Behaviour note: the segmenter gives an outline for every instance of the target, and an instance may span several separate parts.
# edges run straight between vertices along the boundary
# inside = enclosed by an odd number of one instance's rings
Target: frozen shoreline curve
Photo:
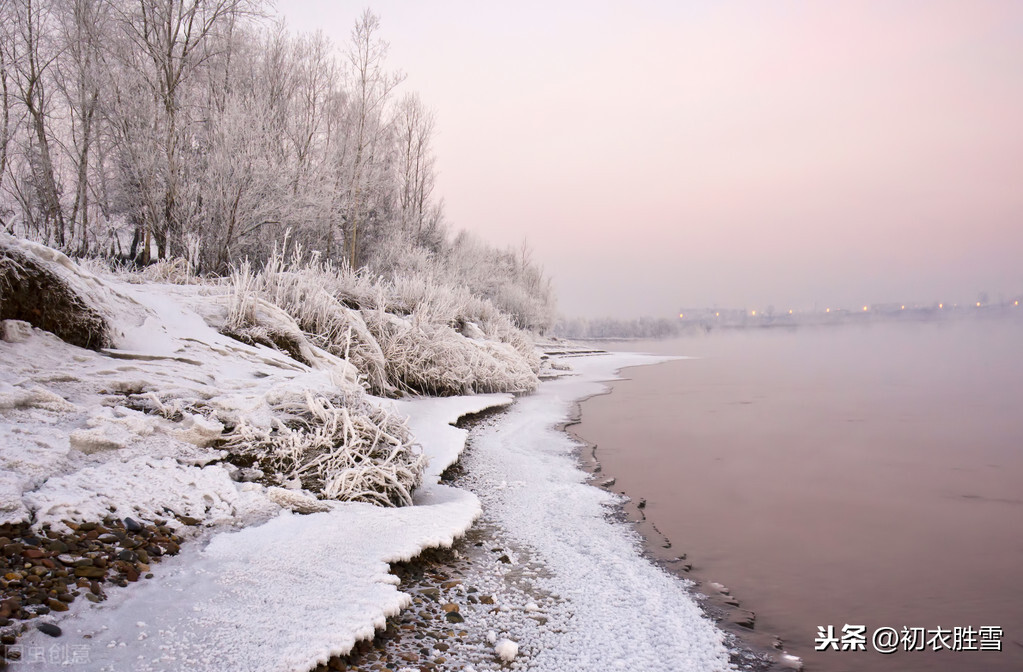
[[[529,583],[528,593],[494,590],[497,606],[467,619],[464,627],[477,631],[493,631],[518,643],[514,669],[545,670],[629,669],[710,671],[731,669],[722,633],[703,614],[681,581],[642,557],[642,540],[629,526],[608,516],[621,498],[589,484],[577,461],[578,443],[561,429],[580,399],[599,392],[621,367],[657,361],[644,355],[603,355],[571,358],[572,374],[544,383],[536,393],[521,397],[504,412],[473,432],[472,449],[461,456],[471,492],[436,484],[423,487],[413,508],[385,509],[363,504],[338,504],[331,511],[302,516],[284,512],[266,524],[217,535],[203,550],[193,546],[161,566],[155,578],[128,591],[115,591],[104,605],[73,604],[71,617],[59,620],[65,634],[57,641],[31,630],[22,640],[22,646],[88,646],[88,662],[75,669],[114,670],[306,670],[348,649],[410,603],[410,596],[399,592],[386,562],[414,556],[426,546],[446,546],[478,516],[481,504],[506,547],[510,562],[498,565],[502,576],[478,577],[481,587],[488,581]],[[429,453],[437,456],[429,481],[460,453],[468,432],[449,425],[460,416],[510,402],[508,394],[398,402]],[[465,669],[500,670],[505,665],[489,651],[477,649]],[[38,670],[63,667],[38,663]]]
[[[537,392],[520,398],[496,421],[473,434],[472,448],[463,459],[471,486],[481,499],[486,514],[519,552],[528,555],[539,568],[528,572],[533,594],[544,596],[533,607],[542,611],[547,622],[520,635],[526,670],[690,670],[704,672],[731,669],[722,633],[703,614],[682,582],[642,556],[642,539],[629,525],[614,521],[609,514],[622,498],[588,484],[588,477],[577,461],[578,442],[560,428],[570,419],[577,401],[600,392],[621,368],[660,361],[647,355],[614,354],[571,358],[572,375],[543,383]],[[497,614],[494,625],[501,626],[502,616]]]

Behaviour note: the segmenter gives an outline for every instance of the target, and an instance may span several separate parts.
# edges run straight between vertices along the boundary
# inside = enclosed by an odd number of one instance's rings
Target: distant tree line
[[[551,285],[525,250],[496,250],[466,235],[448,236],[441,202],[434,194],[433,113],[414,92],[398,95],[403,77],[386,66],[387,44],[379,36],[380,20],[368,10],[357,20],[347,44],[335,47],[323,34],[293,34],[258,0],[1,0],[0,5],[0,226],[12,234],[33,238],[76,257],[100,256],[142,265],[165,259],[186,258],[196,273],[223,274],[244,258],[258,264],[277,247],[298,246],[324,259],[377,273],[416,273],[467,286],[512,313],[522,327],[545,328],[553,318]]]
[[[634,319],[595,318],[591,319],[581,318],[565,319],[558,322],[553,329],[553,334],[564,338],[585,340],[590,339],[661,339],[679,335],[684,331],[678,319],[643,317]]]

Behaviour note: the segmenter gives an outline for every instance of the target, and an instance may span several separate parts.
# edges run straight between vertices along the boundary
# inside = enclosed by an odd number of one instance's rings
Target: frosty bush
[[[538,379],[526,360],[510,345],[466,338],[451,328],[431,323],[418,323],[413,319],[405,319],[388,314],[371,318],[370,324],[384,352],[388,377],[397,387],[408,392],[438,395],[471,394],[478,392],[521,392],[535,389]]]
[[[480,299],[463,288],[454,288],[413,276],[402,276],[390,281],[315,260],[302,262],[300,249],[286,263],[281,254],[274,254],[261,271],[255,274],[246,263],[233,272],[229,325],[232,335],[250,335],[255,322],[251,306],[257,301],[268,301],[290,315],[312,343],[357,367],[369,390],[376,394],[391,396],[401,392],[447,395],[480,392],[520,392],[534,389],[538,383],[539,359],[530,339],[487,300]]]
[[[367,327],[360,312],[352,308],[370,304],[376,287],[361,273],[354,273],[327,263],[301,262],[301,250],[297,249],[290,262],[285,262],[281,254],[275,252],[260,272],[253,273],[248,263],[244,263],[233,272],[231,278],[232,290],[229,325],[236,328],[249,325],[247,306],[257,298],[268,301],[286,312],[315,345],[355,366],[364,377],[367,387],[376,394],[389,395],[395,391],[386,378],[383,354]]]
[[[332,396],[285,394],[271,402],[274,417],[270,426],[262,427],[242,422],[228,433],[225,447],[235,453],[254,458],[273,483],[284,484],[298,480],[302,487],[330,499],[367,502],[387,506],[411,505],[413,489],[421,484],[425,458],[419,446],[413,445],[404,420],[370,403],[359,393],[351,391]]]

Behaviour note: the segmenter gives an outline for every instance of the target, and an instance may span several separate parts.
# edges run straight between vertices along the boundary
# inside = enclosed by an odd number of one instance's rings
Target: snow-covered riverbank
[[[536,670],[690,670],[703,672],[730,669],[721,632],[703,615],[681,581],[642,557],[641,540],[629,525],[616,521],[612,514],[620,498],[587,483],[587,476],[579,467],[576,452],[579,445],[559,428],[573,413],[576,401],[604,390],[602,383],[624,366],[652,363],[658,360],[644,355],[617,354],[569,358],[574,374],[544,383],[536,393],[519,399],[506,413],[474,435],[473,449],[463,460],[471,488],[479,494],[489,517],[514,549],[504,572],[516,572],[516,563],[528,564],[526,578],[544,623],[514,618],[517,604],[491,615],[488,626],[517,639],[527,660],[523,668]]]
[[[213,535],[208,544],[197,541],[160,566],[153,579],[126,589],[110,591],[110,599],[99,605],[76,601],[70,614],[56,621],[64,633],[57,641],[37,631],[30,631],[20,640],[24,656],[50,649],[58,640],[61,650],[77,651],[81,663],[76,669],[115,670],[307,670],[335,655],[347,653],[358,639],[372,638],[375,629],[408,604],[409,597],[397,591],[387,563],[414,558],[425,547],[450,546],[454,538],[464,533],[480,513],[480,502],[473,494],[433,482],[419,489],[414,507],[385,508],[363,503],[334,503],[331,510],[302,516],[284,509],[266,523]],[[448,398],[443,405],[426,400],[405,405],[430,439],[423,444],[428,456],[437,453],[439,461],[459,453],[467,434],[448,425],[463,415],[510,401],[506,395]],[[38,661],[38,669],[60,668],[65,658],[60,655],[52,666]]]
[[[388,400],[370,391],[393,394],[412,385],[448,390],[531,389],[539,383],[540,357],[500,315],[474,300],[444,303],[427,287],[410,304],[408,287],[356,311],[316,285],[335,282],[335,294],[360,281],[320,267],[265,271],[263,294],[244,273],[233,284],[171,285],[83,269],[55,250],[3,236],[4,318],[0,323],[0,533],[4,566],[0,620],[7,658],[43,669],[71,664],[94,670],[309,670],[351,650],[411,603],[387,563],[409,560],[428,547],[448,547],[488,508],[489,523],[510,547],[491,579],[515,577],[515,591],[494,587],[489,608],[463,625],[488,644],[466,660],[478,668],[589,669],[611,665],[639,669],[713,670],[728,668],[722,636],[701,614],[680,582],[642,558],[638,535],[608,515],[617,498],[585,483],[572,440],[558,427],[568,420],[576,401],[595,392],[620,367],[655,360],[629,355],[577,357],[560,348],[572,371],[515,400],[509,393]],[[510,410],[478,433],[466,470],[467,489],[442,485],[439,478],[464,449],[467,432],[451,425],[464,415],[511,404]],[[566,373],[558,363],[544,371]]]
[[[78,602],[59,623],[65,632],[58,641],[33,630],[20,640],[26,655],[60,643],[61,651],[78,651],[86,669],[129,670],[306,670],[348,649],[409,603],[387,571],[387,562],[410,558],[426,546],[447,545],[479,515],[480,500],[463,490],[432,484],[421,489],[415,506],[389,510],[360,503],[334,504],[330,511],[303,516],[283,511],[264,524],[215,535],[206,547],[196,542],[159,567],[155,579],[117,592],[101,606]],[[637,535],[607,515],[616,497],[586,483],[575,457],[576,444],[556,427],[568,419],[575,401],[598,391],[616,369],[650,359],[629,355],[572,357],[573,375],[547,382],[479,432],[464,465],[490,516],[511,543],[502,572],[520,572],[528,555],[530,591],[519,595],[526,604],[504,603],[500,589],[492,589],[499,603],[481,618],[468,618],[464,627],[494,632],[519,644],[517,668],[543,670],[581,669],[700,670],[728,669],[722,635],[700,612],[680,582],[642,558]],[[505,394],[400,402],[428,455],[438,455],[430,480],[460,452],[466,433],[447,424],[461,415],[511,400]],[[475,663],[476,669],[498,669],[502,662],[491,651]],[[526,610],[542,614],[543,620],[520,618]]]

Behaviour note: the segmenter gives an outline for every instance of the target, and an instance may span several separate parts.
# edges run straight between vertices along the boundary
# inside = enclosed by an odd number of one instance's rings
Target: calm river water
[[[729,331],[668,341],[615,344],[615,348],[695,357],[626,370],[611,394],[590,399],[582,404],[582,423],[572,430],[594,445],[605,474],[617,477],[616,489],[647,500],[646,515],[694,565],[694,578],[722,583],[757,616],[757,629],[782,636],[788,651],[803,658],[808,672],[868,671],[1023,670],[1023,322],[1002,320]],[[878,654],[871,640],[878,628],[893,628],[901,635],[904,628],[923,628],[928,650]],[[845,626],[865,625],[866,651],[814,651],[819,626],[834,626],[836,640],[854,643]],[[948,650],[992,646],[997,642],[1003,651]]]

